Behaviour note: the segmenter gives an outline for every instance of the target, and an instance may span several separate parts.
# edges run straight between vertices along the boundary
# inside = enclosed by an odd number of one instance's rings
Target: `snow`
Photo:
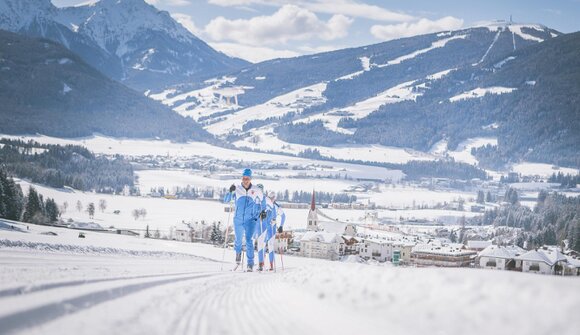
[[[455,102],[468,99],[479,98],[483,97],[488,94],[494,94],[499,95],[507,93],[511,93],[517,90],[516,88],[512,88],[497,86],[493,87],[479,88],[474,89],[470,91],[462,93],[458,95],[454,96],[449,99],[450,102]]]
[[[456,68],[451,68],[453,69],[449,69],[438,72],[427,76],[426,79],[429,80],[437,80],[441,79],[447,75],[451,72],[456,70]]]
[[[4,268],[0,275],[0,327],[8,332],[23,332],[30,334],[74,333],[93,334],[116,333],[137,334],[186,333],[205,334],[228,333],[256,335],[310,333],[335,334],[383,334],[386,328],[393,334],[427,334],[462,333],[483,334],[494,333],[575,334],[580,324],[574,314],[580,306],[576,293],[580,288],[578,279],[500,271],[465,269],[392,267],[387,265],[369,265],[352,262],[331,262],[284,255],[284,272],[279,263],[277,273],[235,273],[219,270],[232,268],[233,253],[228,249],[225,254],[226,264],[220,264],[223,250],[206,245],[146,239],[99,233],[87,233],[87,239],[77,239],[76,232],[59,228],[30,225],[30,232],[0,231],[0,257]],[[56,231],[59,236],[46,236],[39,233],[48,230]],[[550,310],[550,317],[539,317],[546,310]],[[43,251],[39,246],[50,247],[49,251]]]
[[[408,81],[390,88],[380,93],[375,96],[359,102],[344,108],[338,108],[322,113],[311,115],[305,118],[296,120],[292,123],[297,123],[310,122],[318,120],[324,121],[325,127],[331,130],[348,134],[353,134],[352,130],[339,127],[338,124],[345,113],[351,118],[355,120],[365,118],[373,112],[377,110],[383,105],[396,103],[408,100],[414,100],[422,94],[413,90],[416,86],[414,85],[416,81]]]
[[[564,174],[571,174],[573,175],[580,174],[580,169],[568,168],[560,167],[548,164],[538,163],[522,162],[512,166],[512,171],[516,172],[522,175],[533,176],[537,175],[546,178],[552,175],[552,174],[561,172]]]
[[[496,21],[492,22],[485,22],[475,27],[483,27],[488,29],[493,32],[500,31],[508,29],[515,35],[517,35],[526,40],[529,40],[537,42],[543,42],[543,39],[522,32],[522,28],[537,30],[537,31],[542,32],[546,31],[548,29],[544,26],[539,24],[531,24],[517,23],[502,21]]]
[[[483,63],[485,59],[497,41],[502,31],[503,30],[498,30],[492,42],[482,57],[478,63],[472,64],[475,66],[480,64]]]
[[[72,63],[72,60],[68,58],[62,58],[58,60],[59,65],[63,65]]]
[[[63,85],[62,94],[65,95],[71,91],[72,91],[72,89],[67,83],[63,83]]]
[[[219,102],[219,93],[224,91],[227,87],[235,82],[236,78],[224,76],[224,77],[212,79],[205,82],[208,86],[198,89],[178,94],[177,90],[172,88],[159,93],[149,95],[150,98],[160,101],[182,115],[191,117],[196,120],[205,116],[226,111],[233,111],[242,107],[235,104],[228,105]],[[239,95],[243,94],[248,89],[252,87],[236,87],[235,93]],[[184,102],[184,100],[194,98],[195,101]]]
[[[335,80],[335,81],[342,80],[349,80],[354,78],[366,72],[371,70],[371,67],[370,58],[365,56],[366,57],[358,57],[361,62],[362,69],[363,70],[352,73],[343,76],[336,79]]]
[[[401,56],[392,60],[391,60],[384,64],[376,65],[380,68],[399,64],[407,60],[409,60],[435,49],[444,47],[448,42],[459,39],[464,39],[469,35],[456,35],[451,37],[438,40],[433,42],[430,47],[418,50],[406,55]]]
[[[540,31],[543,31],[547,28],[536,25],[510,25],[508,28],[515,34],[522,38],[522,39],[527,40],[538,42],[540,43],[544,41],[543,39],[529,34],[522,31],[522,28],[526,28],[533,29]]]
[[[433,156],[409,149],[376,145],[341,145],[329,147],[323,146],[314,146],[291,143],[280,140],[274,133],[272,127],[268,126],[252,130],[252,137],[245,138],[234,143],[234,146],[258,149],[265,151],[271,150],[290,153],[297,154],[307,149],[317,149],[323,157],[329,157],[337,159],[369,161],[393,163],[405,163],[412,160],[435,160]],[[301,122],[310,122],[319,118],[315,115],[312,119],[308,118]],[[253,142],[256,138],[258,142]]]
[[[525,250],[516,246],[505,246],[489,245],[477,255],[480,257],[489,257],[496,258],[511,259],[526,252]]]
[[[471,148],[477,148],[482,147],[488,145],[496,146],[498,143],[497,138],[487,137],[480,137],[478,138],[473,138],[466,140],[462,142],[458,145],[457,150],[448,152],[449,156],[453,157],[456,161],[465,163],[473,165],[478,163],[477,159],[471,154]]]
[[[301,113],[307,107],[323,104],[326,100],[322,93],[326,88],[326,83],[319,83],[310,86],[304,87],[274,98],[262,104],[257,105],[237,111],[235,113],[224,116],[222,120],[206,127],[206,130],[216,135],[224,135],[233,131],[240,131],[246,122],[254,120],[261,120],[273,117],[281,117],[288,113],[292,112]]]
[[[517,58],[514,56],[510,56],[495,64],[494,67],[495,68],[499,69],[508,62],[512,60],[514,60]]]

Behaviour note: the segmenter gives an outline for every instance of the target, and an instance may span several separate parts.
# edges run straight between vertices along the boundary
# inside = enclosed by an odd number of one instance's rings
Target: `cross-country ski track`
[[[352,257],[345,263],[288,256],[284,256],[285,270],[278,263],[276,272],[256,273],[232,272],[234,253],[228,249],[222,264],[223,249],[209,245],[147,239],[100,233],[86,233],[86,239],[77,238],[78,232],[57,228],[32,226],[31,232],[0,230],[0,334],[236,334],[466,334],[573,334],[580,326],[580,320],[574,316],[580,308],[580,281],[574,278],[478,269],[420,268],[358,263]],[[49,236],[38,233],[36,229],[56,231],[59,236]],[[540,312],[545,313],[543,318],[529,317]]]

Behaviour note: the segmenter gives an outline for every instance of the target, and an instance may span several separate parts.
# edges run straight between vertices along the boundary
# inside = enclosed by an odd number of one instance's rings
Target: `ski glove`
[[[263,220],[266,219],[267,215],[267,213],[264,209],[260,214],[260,218]]]
[[[279,233],[283,233],[283,227],[281,226],[280,227],[279,226],[277,230],[278,232]]]
[[[235,191],[236,190],[236,186],[233,184],[232,184],[229,189],[230,193]]]

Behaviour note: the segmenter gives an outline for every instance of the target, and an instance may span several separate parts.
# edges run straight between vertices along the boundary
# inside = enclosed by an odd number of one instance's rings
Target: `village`
[[[494,241],[488,227],[471,227],[464,224],[459,226],[395,224],[378,224],[370,211],[366,222],[356,223],[340,221],[329,216],[318,205],[313,191],[310,206],[294,204],[294,208],[308,209],[306,228],[289,230],[276,234],[274,247],[277,253],[301,257],[382,265],[414,267],[462,267],[501,270],[563,276],[580,276],[580,254],[572,250],[564,251],[561,246],[546,245],[529,250],[510,244]],[[232,228],[221,222],[207,222],[203,221],[185,222],[170,228],[168,232],[161,232],[148,226],[144,229],[115,229],[103,230],[98,226],[69,225],[69,228],[79,229],[79,237],[84,237],[83,230],[92,230],[144,238],[173,240],[179,242],[212,244],[218,247],[233,247],[234,234]],[[224,207],[225,212],[231,211],[229,207]],[[510,234],[509,229],[503,233]]]

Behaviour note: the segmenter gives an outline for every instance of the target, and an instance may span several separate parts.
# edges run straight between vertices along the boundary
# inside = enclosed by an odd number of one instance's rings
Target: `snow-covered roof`
[[[576,268],[580,268],[580,259],[575,258],[568,256],[567,257],[567,262],[570,267]]]
[[[306,233],[301,237],[300,241],[302,242],[309,241],[327,243],[336,243],[340,242],[340,235],[333,233],[322,231],[314,232],[316,231],[310,231]]]
[[[326,232],[338,234],[343,234],[345,231],[347,225],[348,224],[339,222],[323,221],[319,221],[318,225]]]
[[[414,247],[417,243],[409,241],[397,241],[393,243],[393,246],[400,247]]]
[[[558,250],[551,249],[547,248],[543,248],[541,249],[528,251],[528,252],[520,256],[516,257],[519,260],[526,261],[539,262],[543,262],[551,266],[558,262],[566,262],[568,261],[567,257]]]
[[[470,240],[468,241],[467,242],[467,247],[470,249],[483,249],[491,245],[492,245],[492,241],[480,241]]]
[[[515,246],[504,246],[490,245],[487,247],[478,254],[480,258],[481,257],[499,258],[506,259],[512,259],[516,257],[525,253],[525,250],[519,247]]]
[[[449,255],[453,256],[466,255],[471,255],[476,253],[474,251],[459,247],[457,244],[443,244],[439,245],[430,243],[431,244],[419,244],[412,248],[412,253],[422,253],[442,255]]]

